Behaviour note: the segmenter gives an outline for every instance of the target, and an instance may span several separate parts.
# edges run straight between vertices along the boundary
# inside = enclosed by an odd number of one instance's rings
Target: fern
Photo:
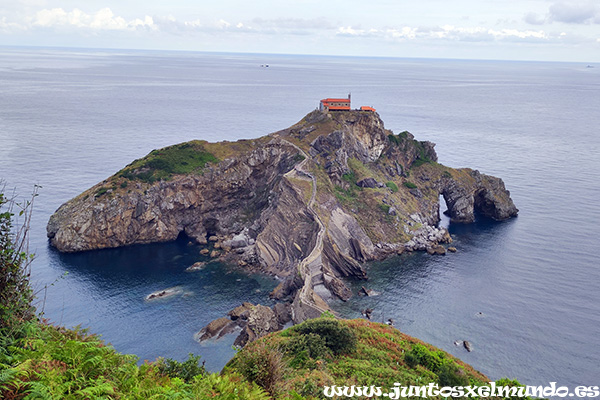
[[[115,394],[115,390],[112,384],[108,382],[103,382],[94,386],[90,386],[83,389],[77,390],[74,394],[78,396],[82,396],[84,398],[94,398],[103,395],[110,395]]]
[[[31,382],[27,385],[31,388],[28,390],[26,390],[27,396],[23,399],[28,400],[32,399],[41,400],[53,400],[53,397],[49,390],[47,386],[39,382]]]

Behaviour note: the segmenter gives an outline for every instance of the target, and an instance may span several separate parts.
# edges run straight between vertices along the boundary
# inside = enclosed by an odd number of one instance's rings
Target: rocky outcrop
[[[419,250],[442,254],[440,243],[450,243],[452,239],[445,228],[439,228],[439,195],[444,196],[452,222],[473,222],[478,214],[498,220],[510,218],[518,213],[502,180],[470,169],[451,169],[438,164],[433,142],[416,141],[410,132],[394,133],[386,129],[377,113],[356,111],[324,113],[315,110],[291,128],[251,141],[212,143],[196,141],[155,151],[61,206],[50,219],[47,230],[50,243],[60,251],[71,252],[175,240],[181,234],[200,244],[211,244],[202,254],[277,276],[282,281],[270,296],[289,305],[274,309],[246,305],[231,314],[228,322],[208,327],[200,336],[206,338],[241,330],[239,343],[246,342],[282,325],[284,320],[300,321],[329,310],[326,300],[334,296],[346,300],[353,294],[342,279],[348,277],[367,279],[362,263],[409,251]],[[190,169],[190,162],[198,164]]]
[[[450,217],[452,222],[469,223],[475,221],[475,213],[478,212],[482,215],[499,221],[504,220],[517,215],[518,211],[510,197],[510,192],[506,189],[503,181],[499,178],[494,177],[482,174],[476,170],[467,170],[467,177],[459,180],[451,179],[446,179],[442,181],[440,191],[444,198],[448,207],[447,213]]]
[[[229,318],[223,317],[212,321],[199,331],[195,336],[196,340],[203,342],[212,339],[218,339],[228,334],[238,332],[238,335],[233,344],[242,347],[247,343],[255,340],[266,335],[266,334],[280,330],[286,322],[290,321],[289,314],[289,307],[279,305],[272,308],[261,305],[255,305],[246,302],[227,313]]]

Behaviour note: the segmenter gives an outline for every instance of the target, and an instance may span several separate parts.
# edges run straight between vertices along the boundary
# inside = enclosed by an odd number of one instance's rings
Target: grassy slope
[[[246,346],[225,368],[226,373],[237,372],[259,383],[279,398],[296,398],[295,394],[308,398],[322,398],[323,386],[340,385],[378,386],[384,388],[393,387],[396,381],[404,385],[426,385],[431,382],[445,384],[477,385],[489,382],[488,378],[471,367],[445,352],[402,333],[393,327],[364,320],[347,320],[333,321],[340,325],[341,329],[348,329],[357,338],[355,348],[336,353],[311,342],[306,333],[312,328],[302,329],[302,325],[309,325],[326,318],[322,317],[302,324],[284,331],[272,334]],[[339,331],[334,331],[331,336],[340,336]],[[321,338],[328,335],[321,330]]]
[[[0,399],[239,399],[258,400],[270,398],[295,400],[323,398],[323,386],[379,386],[384,390],[393,386],[397,382],[403,385],[426,385],[431,382],[450,386],[487,384],[488,378],[454,357],[436,348],[386,325],[360,320],[338,320],[325,316],[267,336],[248,345],[231,360],[220,375],[206,373],[194,358],[182,363],[160,359],[153,363],[145,363],[138,367],[136,356],[120,354],[93,335],[89,335],[80,329],[69,330],[35,322],[22,324],[21,332],[0,339]],[[496,381],[504,385],[521,385],[516,381],[504,380]]]
[[[120,354],[93,335],[88,335],[82,330],[69,330],[35,322],[23,324],[20,334],[0,338],[0,398],[8,400],[13,399],[190,399],[236,399],[259,400],[268,398],[264,391],[254,384],[248,383],[239,375],[233,374],[222,376],[215,374],[202,374],[192,377],[203,370],[196,362],[174,363],[169,360],[137,365],[137,357]]]

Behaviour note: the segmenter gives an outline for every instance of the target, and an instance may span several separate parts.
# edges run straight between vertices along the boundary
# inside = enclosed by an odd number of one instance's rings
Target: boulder
[[[471,352],[473,349],[472,344],[468,341],[464,341],[463,344],[464,348],[469,352]]]
[[[233,249],[238,248],[245,247],[249,245],[249,239],[245,231],[242,232],[232,237],[232,239],[224,241],[222,245]]]
[[[326,288],[332,293],[342,300],[346,301],[352,297],[352,291],[338,278],[329,274],[323,274],[323,281]]]
[[[184,271],[191,272],[198,271],[204,269],[207,263],[205,262],[196,262],[191,266],[185,269],[187,270]]]
[[[359,187],[366,188],[376,188],[379,186],[378,185],[377,181],[373,178],[366,178],[362,180],[361,180],[356,183]]]
[[[443,246],[439,245],[434,245],[436,246],[428,247],[427,249],[427,253],[431,255],[444,255],[446,254],[446,250]]]
[[[244,302],[239,306],[228,312],[227,315],[234,321],[241,317],[242,314],[246,311],[250,310],[254,305],[248,302]]]
[[[370,297],[379,295],[380,293],[375,291],[371,289],[368,289],[363,286],[362,286],[358,293],[360,297],[361,296],[366,296]]]
[[[291,307],[292,306],[288,303],[277,303],[273,306],[273,310],[275,314],[280,325],[284,325],[292,320]]]
[[[222,317],[212,321],[198,332],[196,336],[200,342],[210,339],[218,335],[221,330],[231,322],[230,318]]]

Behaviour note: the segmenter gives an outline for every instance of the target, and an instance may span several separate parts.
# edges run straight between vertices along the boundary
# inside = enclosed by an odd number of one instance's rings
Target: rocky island
[[[370,110],[326,111],[315,110],[291,127],[257,139],[214,143],[194,141],[155,150],[61,206],[49,220],[47,232],[51,244],[61,252],[74,252],[139,244],[172,241],[183,235],[200,244],[215,243],[211,256],[249,269],[275,275],[282,280],[271,296],[281,302],[272,308],[248,305],[246,315],[219,322],[212,336],[235,327],[242,329],[240,344],[278,328],[291,319],[295,323],[318,316],[329,309],[326,301],[333,296],[346,300],[353,294],[340,278],[348,277],[367,278],[361,263],[408,251],[427,250],[432,254],[444,254],[446,249],[440,244],[452,242],[448,231],[439,227],[439,195],[443,196],[452,222],[474,222],[476,213],[499,221],[515,216],[518,212],[502,180],[468,168],[454,169],[438,164],[433,142],[417,141],[410,132],[395,133],[387,129],[377,113]],[[266,330],[260,320],[270,321]]]

